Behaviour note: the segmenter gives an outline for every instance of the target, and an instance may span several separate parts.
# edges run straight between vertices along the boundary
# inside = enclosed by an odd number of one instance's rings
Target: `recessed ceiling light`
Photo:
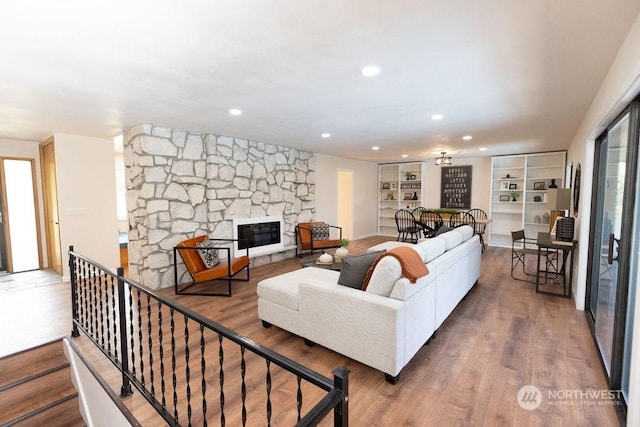
[[[466,135],[461,138],[466,141],[473,139],[471,138],[474,138],[470,135]]]
[[[236,116],[238,116],[242,114],[242,110],[235,108],[231,108],[233,109],[229,109],[229,114]]]
[[[375,65],[368,65],[361,70],[362,75],[366,77],[371,77],[376,76],[381,73],[381,69],[379,66]]]
[[[437,114],[433,114],[431,117],[432,120],[440,120],[444,118],[444,115],[439,113]]]
[[[406,154],[402,154],[401,156],[402,158],[406,158],[409,156]]]
[[[327,138],[331,137],[331,134],[326,132],[324,133],[322,133],[321,136],[323,138]]]
[[[372,150],[376,151],[374,150],[379,150],[379,147],[378,146],[374,146],[373,145]]]
[[[486,147],[483,147],[479,148],[479,151],[485,151],[488,149]]]

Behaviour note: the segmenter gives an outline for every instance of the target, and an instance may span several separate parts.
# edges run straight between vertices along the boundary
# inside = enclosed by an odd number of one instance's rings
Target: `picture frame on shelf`
[[[541,181],[538,181],[533,183],[533,189],[536,190],[544,190],[545,188],[545,182]]]
[[[404,200],[412,200],[413,195],[411,194],[413,193],[408,192],[406,193],[404,193]]]
[[[383,190],[388,189],[390,189],[390,184],[386,182],[382,183],[382,188]]]
[[[416,180],[416,176],[417,175],[413,174],[410,176],[410,180]]]
[[[501,184],[500,189],[503,190],[509,190],[510,182],[506,181],[502,181]]]
[[[397,188],[397,183],[395,182],[391,182],[390,185],[390,189],[392,190],[396,190]]]
[[[509,202],[509,195],[500,195],[499,197],[499,201],[502,202]]]
[[[510,183],[509,186],[509,190],[516,190],[517,188],[517,183]]]

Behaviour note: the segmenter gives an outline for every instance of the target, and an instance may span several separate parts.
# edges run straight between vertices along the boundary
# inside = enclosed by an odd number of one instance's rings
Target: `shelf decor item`
[[[540,196],[534,196],[533,201],[536,202],[541,202],[542,200]]]
[[[507,195],[500,195],[499,197],[499,201],[502,202],[509,202],[509,196]]]
[[[534,190],[544,190],[545,188],[545,182],[534,182],[533,187]]]
[[[518,189],[517,188],[517,183],[510,183],[509,185],[509,189],[512,190]]]
[[[551,179],[550,184],[549,182],[549,187],[547,188],[554,189],[552,188],[557,188],[557,186],[555,180],[556,179]]]
[[[541,217],[538,215],[537,214],[534,218],[534,223],[539,224],[541,223]]]
[[[502,183],[501,181],[501,185],[500,189],[503,190],[508,190],[510,185],[511,184],[507,181],[503,181]]]
[[[382,183],[382,189],[388,189],[390,188],[390,184],[386,182],[384,183]]]
[[[521,195],[519,194],[521,193],[513,191],[515,192],[511,192],[510,195],[512,199],[513,202],[516,202],[518,197]]]

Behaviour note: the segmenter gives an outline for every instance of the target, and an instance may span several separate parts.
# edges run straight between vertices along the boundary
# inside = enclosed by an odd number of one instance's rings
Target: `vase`
[[[557,188],[557,186],[555,182],[555,179],[551,179],[551,181],[549,185],[549,187],[550,189],[555,188]]]
[[[341,247],[337,249],[335,253],[335,261],[337,262],[341,262],[342,258],[346,257],[348,255],[349,251],[346,247]]]

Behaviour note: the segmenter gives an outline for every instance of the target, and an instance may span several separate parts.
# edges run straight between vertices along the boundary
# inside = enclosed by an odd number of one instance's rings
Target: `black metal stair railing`
[[[132,384],[170,425],[205,425],[216,419],[221,425],[284,425],[315,426],[333,411],[335,426],[348,426],[348,370],[343,367],[335,368],[331,380],[181,305],[154,291],[123,277],[123,271],[119,267],[117,274],[74,251],[71,245],[69,252],[73,325],[72,336],[78,336],[81,330],[122,373],[121,397],[132,394]]]

